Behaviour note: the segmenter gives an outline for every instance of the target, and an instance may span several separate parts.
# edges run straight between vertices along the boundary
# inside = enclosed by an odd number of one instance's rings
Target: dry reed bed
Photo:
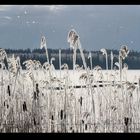
[[[106,67],[107,73],[103,75],[101,66],[97,66],[92,70],[92,55],[89,56],[90,60],[91,72],[87,66],[84,55],[79,36],[73,28],[68,34],[68,38],[67,40],[73,50],[73,74],[75,78],[71,80],[72,74],[69,74],[69,69],[67,64],[61,65],[61,50],[59,50],[59,57],[60,75],[56,76],[56,71],[53,65],[54,58],[49,59],[45,35],[41,39],[41,44],[40,49],[45,48],[47,60],[42,66],[38,60],[28,60],[23,63],[25,66],[27,71],[23,71],[21,66],[19,57],[15,58],[14,55],[9,59],[4,49],[0,49],[0,68],[1,72],[0,83],[0,131],[3,132],[135,132],[139,131],[140,110],[139,106],[140,80],[135,78],[136,83],[128,81],[127,72],[128,68],[127,64],[123,64],[123,60],[128,56],[129,52],[127,45],[122,45],[119,53],[118,62],[114,63],[119,69],[119,71],[113,69],[113,53],[111,53],[111,69],[112,71],[111,76],[108,72],[108,57],[107,50],[103,48],[101,50],[106,59]],[[76,64],[76,50],[79,49],[82,58],[84,70],[79,77],[76,73],[83,69]],[[6,68],[4,61],[6,59],[9,68]]]
[[[83,73],[79,78],[79,82],[87,87],[75,88],[73,83],[70,79],[70,75],[65,71],[61,71],[65,73],[61,79],[58,77],[53,77],[53,71],[51,74],[52,78],[50,81],[49,71],[41,72],[45,75],[40,76],[38,71],[33,71],[34,77],[34,85],[32,79],[27,76],[30,76],[23,71],[16,77],[12,76],[9,80],[9,71],[3,70],[3,81],[1,75],[0,86],[0,97],[1,101],[0,108],[0,131],[3,132],[140,132],[139,119],[140,121],[140,107],[140,98],[139,96],[140,90],[139,86],[134,84],[127,81],[122,84],[122,86],[117,83],[119,82],[108,82],[111,84],[102,83],[102,87],[98,86],[101,84],[93,79],[94,72],[90,78],[91,81],[87,81],[87,76],[83,77]],[[55,89],[56,85],[60,88]]]

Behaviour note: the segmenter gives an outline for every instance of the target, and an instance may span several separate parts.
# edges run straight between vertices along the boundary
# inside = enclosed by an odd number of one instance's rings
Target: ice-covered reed
[[[8,120],[7,124],[10,124],[10,119],[14,118],[16,120],[11,123],[18,125],[18,132],[22,132],[21,131],[20,127],[25,130],[24,126],[26,123],[26,127],[31,129],[25,129],[29,132],[86,132],[121,132],[125,131],[129,132],[130,125],[129,126],[127,123],[123,124],[128,118],[130,120],[136,118],[131,116],[133,114],[134,116],[138,113],[134,109],[140,110],[137,104],[137,98],[135,99],[134,95],[137,95],[138,87],[134,83],[128,82],[123,84],[124,101],[122,99],[121,92],[120,88],[117,82],[112,85],[105,86],[109,83],[105,83],[104,75],[100,66],[96,66],[93,70],[88,73],[80,68],[78,64],[76,66],[75,72],[79,73],[80,71],[79,80],[83,80],[82,86],[72,85],[71,77],[69,69],[67,63],[63,64],[61,68],[63,73],[62,74],[63,80],[53,76],[49,78],[49,75],[45,74],[51,69],[51,65],[46,61],[41,67],[39,61],[29,60],[24,63],[27,69],[26,77],[32,77],[32,72],[36,80],[35,81],[34,90],[30,90],[33,86],[31,82],[27,82],[28,80],[32,81],[33,79],[29,78],[22,80],[22,84],[16,83],[17,87],[15,91],[15,98],[15,102],[9,98],[13,98],[10,86],[8,86],[7,93],[8,96],[5,99],[3,98],[5,108],[4,106],[3,112],[5,115],[5,120],[3,117],[3,123],[6,119]],[[118,76],[117,71],[112,71],[114,78]],[[37,70],[44,75],[40,78],[40,74],[36,75]],[[125,129],[120,128],[119,125],[125,127]],[[24,72],[21,68],[21,74]],[[10,104],[11,101],[16,104]],[[12,118],[7,119],[10,115]],[[21,87],[26,84],[26,87]],[[125,106],[122,106],[123,101]],[[12,107],[14,110],[12,114]],[[33,99],[29,96],[32,95]],[[16,60],[14,56],[14,62]],[[58,83],[59,85],[58,89],[57,87]],[[13,130],[14,126],[10,131]],[[5,93],[5,90],[2,91]],[[18,119],[15,117],[18,116]],[[44,69],[44,71],[41,70]],[[122,124],[119,124],[121,122]]]
[[[111,71],[113,68],[113,60],[114,58],[112,50],[110,55],[111,57]]]
[[[90,59],[90,68],[92,71],[92,54],[93,53],[89,52],[88,59]]]
[[[3,132],[73,132],[132,132],[130,131],[136,132],[136,127],[139,122],[140,116],[139,109],[140,111],[139,104],[140,98],[139,94],[140,90],[139,85],[139,77],[135,78],[138,83],[130,82],[127,76],[128,65],[122,62],[127,56],[129,52],[127,46],[122,46],[119,53],[119,61],[114,64],[119,67],[119,71],[116,69],[113,70],[113,52],[111,52],[111,73],[109,76],[105,74],[101,67],[98,65],[92,69],[92,62],[91,51],[89,55],[91,71],[87,66],[81,45],[79,36],[73,28],[68,34],[68,41],[74,50],[73,59],[73,66],[74,72],[72,75],[67,63],[61,64],[61,51],[59,48],[59,63],[61,76],[58,76],[52,61],[56,59],[52,57],[50,61],[49,60],[45,37],[43,36],[41,40],[41,48],[45,48],[47,60],[42,66],[39,60],[27,60],[23,63],[27,70],[23,70],[20,63],[20,58],[13,55],[12,58],[8,57],[6,53],[3,49],[0,49],[0,57],[1,69],[3,73],[0,84],[1,89],[0,94],[1,103],[0,106],[0,131]],[[81,68],[76,62],[76,50],[79,49],[82,57],[83,65]],[[101,49],[102,53],[106,56],[106,68],[108,74],[109,72],[108,67],[108,58],[106,49]],[[5,65],[4,61],[5,57],[8,63],[8,70],[4,69]],[[124,79],[123,83],[121,79]],[[108,77],[106,81],[106,76]],[[120,79],[118,80],[119,75]],[[9,76],[8,78],[7,72]]]
[[[128,56],[129,52],[128,47],[126,45],[122,45],[120,50],[119,53],[119,62],[120,76],[120,81],[122,84],[122,61]]]
[[[104,56],[105,54],[106,60],[106,70],[108,70],[108,57],[107,50],[104,48],[103,48],[99,51],[101,51]]]
[[[77,33],[75,30],[76,29],[71,29],[68,34],[67,40],[69,44],[70,42],[70,47],[73,48],[74,53],[73,54],[73,69],[75,69],[76,59],[76,52],[78,48],[80,51],[81,56],[82,58],[83,64],[85,69],[87,69],[87,67],[84,55],[81,44],[79,35]]]
[[[40,49],[41,49],[45,48],[47,60],[48,63],[49,61],[49,56],[47,46],[46,40],[45,36],[42,36],[41,39]]]

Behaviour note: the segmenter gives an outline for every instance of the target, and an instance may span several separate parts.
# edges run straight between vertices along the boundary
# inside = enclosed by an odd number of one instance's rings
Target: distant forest
[[[20,59],[22,66],[23,70],[25,68],[23,64],[22,63],[28,59],[37,60],[39,60],[41,63],[42,64],[47,61],[45,50],[46,49],[32,49],[34,50],[26,49],[16,49],[18,50],[12,49],[5,49],[6,52],[9,57],[13,54],[20,57]],[[122,62],[127,64],[129,69],[140,69],[140,52],[135,51],[131,50],[129,53],[128,57]],[[73,67],[73,50],[71,49],[61,49],[61,64],[67,63],[69,67],[69,69],[72,69]],[[102,69],[105,69],[106,66],[105,57],[100,51],[91,51],[92,56],[93,68],[98,65],[102,67]],[[48,49],[49,57],[50,60],[53,56],[55,58],[55,62],[54,60],[53,63],[56,69],[59,69],[59,49]],[[108,60],[109,68],[110,70],[110,65],[111,61],[110,56],[111,51],[112,51],[114,55],[114,59],[113,63],[118,62],[118,57],[119,51],[117,50],[109,50],[109,49],[107,50],[108,56]],[[81,57],[80,52],[81,51],[77,50],[77,59],[76,64],[79,64],[77,65],[82,66],[83,64]],[[88,59],[89,51],[85,50],[83,50],[87,65],[88,66],[90,67],[90,60]]]

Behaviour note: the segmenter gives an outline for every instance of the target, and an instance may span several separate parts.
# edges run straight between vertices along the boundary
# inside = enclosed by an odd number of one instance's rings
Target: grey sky
[[[68,32],[72,27],[76,30],[80,37],[81,43],[83,48],[89,50],[98,50],[102,48],[119,49],[121,45],[128,45],[129,48],[140,51],[140,16],[140,5],[14,5],[0,5],[0,48],[39,48],[40,44],[41,36],[46,35],[48,48],[67,48],[70,46],[67,42],[67,36]]]

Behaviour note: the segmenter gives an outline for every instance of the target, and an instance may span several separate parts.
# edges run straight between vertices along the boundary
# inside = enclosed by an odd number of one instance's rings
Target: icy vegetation
[[[111,70],[108,69],[108,55],[106,49],[102,48],[101,51],[105,56],[106,62],[106,70],[104,70],[98,65],[93,68],[91,60],[90,63],[91,67],[87,67],[80,41],[79,36],[73,28],[68,34],[68,42],[73,49],[73,70],[69,70],[67,63],[61,64],[61,48],[59,51],[59,63],[60,69],[56,71],[53,64],[54,58],[49,59],[48,54],[46,40],[44,36],[41,39],[41,44],[40,48],[45,48],[47,60],[42,66],[38,60],[28,60],[23,63],[27,70],[23,70],[20,63],[20,58],[13,55],[12,57],[8,57],[4,49],[0,49],[0,132],[41,132],[45,133],[52,132],[70,132],[68,133],[75,132],[140,132],[140,70],[134,71],[128,69],[128,65],[122,61],[129,55],[128,47],[125,45],[121,46],[119,54],[119,62],[113,62],[113,53],[111,53]],[[76,64],[76,49],[80,49],[82,59],[84,68]],[[88,58],[92,60],[91,52]]]

